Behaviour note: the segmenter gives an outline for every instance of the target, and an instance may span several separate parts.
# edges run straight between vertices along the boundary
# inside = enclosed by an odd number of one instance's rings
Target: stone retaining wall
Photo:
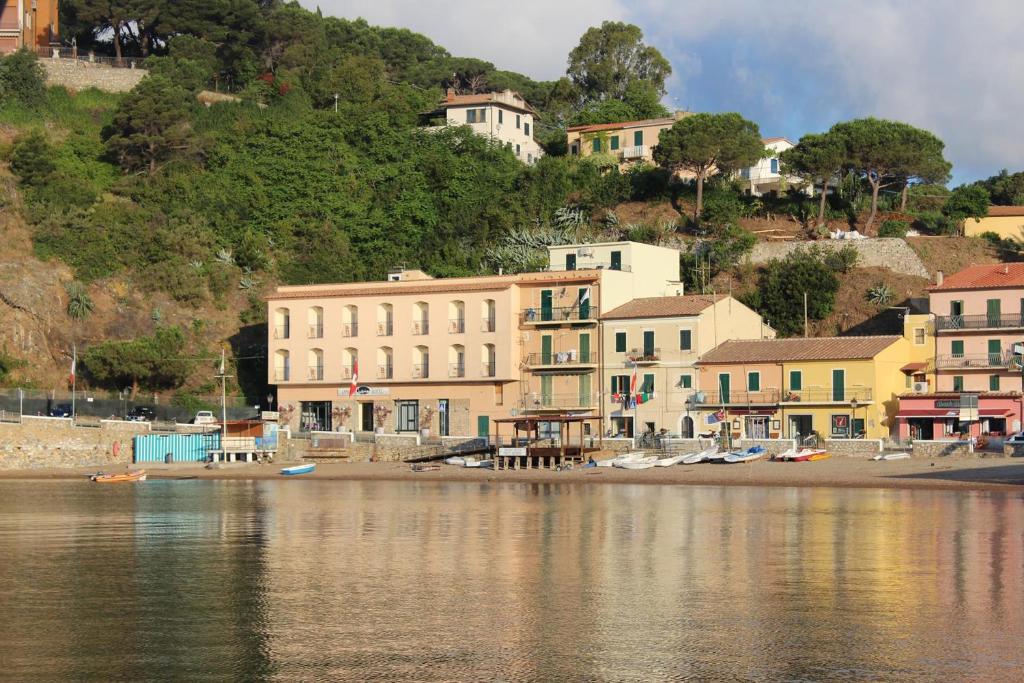
[[[750,262],[757,264],[765,263],[774,258],[782,258],[800,248],[806,248],[814,245],[830,250],[838,250],[848,245],[853,245],[859,256],[857,267],[884,267],[895,272],[928,278],[929,272],[917,254],[906,241],[900,238],[870,238],[861,240],[819,240],[812,242],[795,241],[791,242],[757,242],[749,257]]]
[[[866,439],[826,439],[822,445],[830,455],[840,457],[872,457],[882,452],[883,446],[881,439],[874,440]]]
[[[959,456],[970,455],[974,453],[973,445],[968,441],[935,441],[917,440],[913,442],[913,449],[912,453],[913,457]]]
[[[739,439],[738,446],[740,450],[746,449],[758,445],[764,447],[768,455],[773,457],[778,454],[796,447],[796,442],[792,439]]]
[[[46,72],[46,84],[63,86],[71,90],[80,90],[95,88],[103,91],[117,93],[130,91],[148,74],[148,70],[136,68],[116,68],[106,65],[81,60],[44,58],[39,60]]]
[[[103,420],[96,426],[75,426],[70,419],[29,416],[25,415],[21,423],[0,423],[0,469],[20,469],[95,466],[99,467],[132,463],[132,438],[136,435],[148,431],[148,424]]]

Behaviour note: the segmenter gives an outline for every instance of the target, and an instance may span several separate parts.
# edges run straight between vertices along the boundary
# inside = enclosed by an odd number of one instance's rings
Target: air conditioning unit
[[[914,393],[928,393],[929,387],[928,382],[914,382],[912,386]]]
[[[581,247],[577,249],[577,257],[593,257],[594,253],[593,249],[589,247]]]

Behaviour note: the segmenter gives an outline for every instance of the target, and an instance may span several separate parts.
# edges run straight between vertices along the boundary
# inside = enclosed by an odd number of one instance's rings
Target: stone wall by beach
[[[97,421],[87,426],[75,426],[70,419],[24,416],[21,423],[0,423],[0,469],[26,469],[94,466],[108,466],[131,463],[133,436],[149,431],[149,424],[106,420]]]
[[[761,264],[775,258],[781,258],[798,249],[813,246],[835,251],[849,245],[856,249],[859,257],[857,267],[884,267],[898,273],[929,278],[929,272],[917,254],[907,242],[900,238],[869,238],[861,240],[819,240],[812,243],[806,242],[757,242],[749,257],[750,261],[755,264]]]
[[[139,68],[115,68],[108,65],[73,59],[60,59],[44,58],[39,60],[46,72],[48,85],[59,85],[71,90],[80,90],[94,88],[107,92],[117,93],[130,91],[148,74],[147,70]]]
[[[975,452],[972,445],[969,441],[925,441],[919,440],[913,442],[913,447],[912,456],[919,457],[956,456],[971,455]]]
[[[825,439],[823,446],[827,452],[833,456],[842,457],[872,457],[882,452],[882,440],[862,439]]]

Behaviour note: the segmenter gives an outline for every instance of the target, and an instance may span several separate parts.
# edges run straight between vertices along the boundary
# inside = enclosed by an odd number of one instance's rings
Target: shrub
[[[847,244],[837,250],[828,252],[823,254],[815,250],[817,257],[821,258],[825,264],[831,269],[840,273],[845,273],[856,266],[859,259],[859,254],[853,245]]]
[[[822,320],[832,312],[840,283],[835,268],[829,265],[827,257],[820,248],[795,250],[783,259],[772,259],[765,268],[757,292],[746,298],[782,336],[798,334],[803,328],[804,296],[807,295],[808,317],[813,320]]]
[[[41,107],[46,102],[45,73],[36,55],[30,51],[22,49],[15,52],[0,60],[0,103],[9,100],[18,102],[24,106],[33,109]]]
[[[878,237],[891,237],[904,238],[909,230],[909,226],[907,222],[900,220],[886,220],[880,225]]]
[[[736,194],[725,190],[719,190],[708,194],[704,199],[704,203],[701,215],[701,222],[714,227],[721,227],[727,225],[734,225],[743,213],[744,207],[742,202]]]
[[[94,303],[85,287],[81,282],[75,281],[71,281],[65,285],[65,290],[68,296],[67,312],[69,316],[77,320],[82,320],[88,317],[92,312],[94,308]]]
[[[941,213],[936,211],[928,211],[919,214],[915,223],[915,227],[922,232],[933,235],[954,235],[959,233],[959,221]]]
[[[893,293],[892,288],[886,283],[882,282],[877,282],[868,289],[865,295],[866,300],[879,307],[887,306],[893,300]]]
[[[981,218],[987,215],[990,203],[989,194],[983,187],[976,185],[964,185],[954,189],[942,209],[942,213],[958,223],[968,217]]]
[[[43,185],[57,168],[54,162],[55,151],[41,131],[35,130],[17,140],[12,149],[10,165],[12,170],[24,184],[31,186]]]

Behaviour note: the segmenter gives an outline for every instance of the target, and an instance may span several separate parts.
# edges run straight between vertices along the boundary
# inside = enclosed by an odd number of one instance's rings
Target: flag
[[[636,393],[637,389],[637,367],[634,362],[630,383],[630,394],[632,395]]]
[[[590,290],[591,289],[587,288],[582,290],[580,294],[579,301],[580,306],[582,306],[590,301]]]
[[[69,383],[73,385],[75,384],[76,367],[77,355],[77,351],[75,348],[73,351],[73,356],[70,368]]]
[[[720,423],[725,421],[725,416],[724,411],[719,411],[706,415],[706,423],[710,425]]]
[[[353,360],[352,376],[349,391],[349,398],[355,395],[357,389],[358,379],[358,359]]]
[[[220,361],[219,369],[219,373],[221,376],[225,375],[225,353],[222,348],[222,353]]]

